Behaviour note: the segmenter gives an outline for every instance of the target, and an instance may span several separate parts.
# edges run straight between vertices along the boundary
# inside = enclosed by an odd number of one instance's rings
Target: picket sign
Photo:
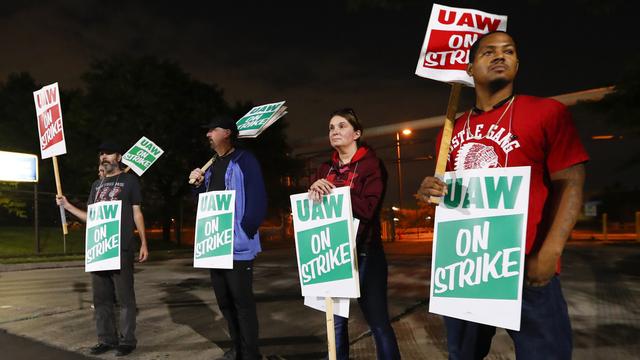
[[[445,172],[455,118],[459,103],[462,85],[474,87],[473,79],[466,72],[466,68],[469,61],[469,50],[471,46],[481,35],[495,30],[506,31],[507,17],[488,13],[473,9],[451,7],[433,4],[428,26],[415,73],[419,76],[447,83],[451,85],[450,93],[440,146],[435,171],[435,177],[442,179]],[[440,204],[440,198],[431,196],[428,201],[433,204]]]
[[[39,90],[33,92],[35,105],[38,129],[41,154],[42,160],[51,157],[53,162],[57,196],[63,196],[59,170],[57,159],[57,155],[61,155],[66,154],[66,145],[64,133],[58,83],[53,84],[45,86]],[[67,236],[68,232],[65,211],[63,206],[59,206],[60,211],[63,234]],[[66,254],[66,236],[64,239],[64,251]]]
[[[429,311],[442,315],[517,331],[520,327],[522,300],[522,295],[531,167],[515,167],[465,170],[446,172],[444,180],[450,190],[436,209],[431,267],[431,283]]]
[[[196,226],[195,230],[193,263],[195,268],[233,269],[234,233],[235,203],[235,190],[223,190],[221,191],[212,191],[200,193],[197,207]]]
[[[334,323],[333,298],[358,298],[360,294],[355,237],[356,235],[350,197],[350,187],[346,186],[333,189],[331,193],[323,196],[318,203],[311,201],[308,193],[290,195],[296,246],[296,254],[302,295],[305,297],[314,296],[325,298],[325,305],[327,328],[327,334],[329,359],[336,359]]]
[[[127,172],[132,169],[138,176],[142,176],[159,158],[164,152],[159,146],[149,139],[143,136],[126,152],[122,156],[122,162],[127,165],[128,165],[123,172]]]
[[[236,123],[238,131],[238,138],[256,138],[264,131],[282,117],[287,114],[286,107],[284,105],[285,101],[261,105],[255,107],[250,110],[240,119]]]
[[[121,247],[122,231],[121,226],[122,204],[122,200],[113,200],[94,203],[89,205],[87,211],[87,221],[85,233],[85,271],[89,272],[111,270],[120,270],[121,266]]]
[[[349,318],[350,304],[350,298],[333,297],[333,305],[334,315],[340,316],[345,318]],[[313,296],[304,296],[304,305],[312,308],[319,311],[326,312],[326,306],[325,297]],[[354,218],[353,226],[355,235],[357,233],[360,221],[360,220],[356,218]]]

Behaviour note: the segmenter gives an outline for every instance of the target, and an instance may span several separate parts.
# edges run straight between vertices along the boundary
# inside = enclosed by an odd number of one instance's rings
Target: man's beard
[[[504,78],[493,79],[489,84],[489,88],[492,93],[498,92],[507,86],[511,83],[508,79]]]
[[[114,172],[114,171],[118,169],[118,165],[117,162],[114,162],[104,161],[100,164],[103,166],[105,174],[109,174]]]

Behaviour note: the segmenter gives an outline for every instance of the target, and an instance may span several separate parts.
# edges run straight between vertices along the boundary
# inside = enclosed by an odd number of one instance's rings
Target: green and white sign
[[[345,318],[349,318],[350,298],[345,298],[333,297],[333,310],[334,314]],[[312,308],[322,312],[326,312],[326,306],[325,297],[311,296],[304,296],[304,305]],[[357,234],[357,230],[359,225],[359,219],[354,218],[354,233]]]
[[[466,170],[446,173],[444,179],[448,186],[448,193],[436,209],[435,217],[429,312],[513,330],[520,330],[522,290],[530,182],[530,167],[512,167],[508,168]]]
[[[303,296],[358,298],[360,294],[356,252],[355,237],[349,187],[335,188],[332,193],[324,196],[320,202],[316,203],[308,199],[308,193],[292,195],[290,197],[293,214],[293,219],[299,275]]]
[[[212,191],[199,194],[196,223],[194,247],[194,267],[199,268],[208,268],[233,269],[234,227],[235,203],[235,190],[226,190],[224,191]]]
[[[85,272],[112,270],[120,270],[121,236],[121,223],[122,201],[117,200],[115,201],[105,201],[92,204],[88,206],[85,239]]]
[[[256,137],[283,116],[286,115],[287,106],[284,106],[285,101],[273,103],[257,106],[252,109],[240,119],[236,122],[239,132],[239,137],[243,138],[247,137],[254,138]]]
[[[122,157],[122,162],[128,166],[140,177],[164,152],[162,149],[149,139],[144,136],[135,143]]]

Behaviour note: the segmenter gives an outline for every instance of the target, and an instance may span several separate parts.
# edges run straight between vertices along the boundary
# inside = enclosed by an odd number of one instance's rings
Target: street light
[[[397,161],[397,170],[399,198],[399,207],[402,208],[403,186],[402,178],[401,163],[400,135],[400,130],[396,134],[396,139]],[[412,130],[407,128],[401,131],[403,135],[408,136],[412,134]]]

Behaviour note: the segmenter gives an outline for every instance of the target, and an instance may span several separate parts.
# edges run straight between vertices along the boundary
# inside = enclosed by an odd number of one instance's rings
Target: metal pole
[[[177,247],[179,247],[181,243],[182,238],[183,222],[183,212],[184,208],[183,199],[184,198],[180,197],[178,199],[179,204],[178,215],[178,220],[176,226],[176,243]]]
[[[640,241],[640,211],[636,211],[636,241]]]
[[[416,215],[417,223],[416,221],[417,231],[417,239],[419,242],[420,238],[420,227],[421,221],[419,220],[420,218],[419,213],[419,209],[416,209]]]
[[[399,200],[399,208],[402,209],[402,202],[403,192],[402,181],[401,162],[401,158],[400,139],[399,132],[396,132],[396,139],[397,161],[397,170],[398,182],[399,196],[398,194]]]
[[[392,209],[391,214],[391,219],[390,223],[391,231],[391,236],[390,240],[391,242],[395,241],[396,237],[396,225],[394,220],[395,214],[395,213]]]
[[[36,254],[40,254],[40,241],[39,226],[39,222],[38,211],[39,213],[38,204],[38,183],[34,181],[34,214],[35,246],[35,252]]]

